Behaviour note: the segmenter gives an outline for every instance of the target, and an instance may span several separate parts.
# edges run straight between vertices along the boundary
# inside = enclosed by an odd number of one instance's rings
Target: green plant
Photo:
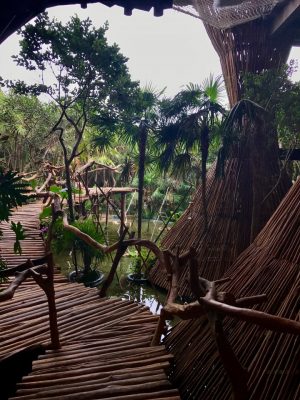
[[[10,170],[6,171],[0,166],[0,221],[8,221],[10,215],[13,208],[21,205],[27,202],[28,198],[29,197],[25,195],[29,192],[27,188],[27,184],[23,183],[17,173]]]
[[[139,253],[138,250],[134,250],[128,249],[128,253],[132,260],[130,267],[131,272],[139,279],[142,275],[142,270],[144,269],[146,275],[156,262],[156,257],[146,249],[145,248],[141,248]]]
[[[22,254],[22,250],[20,241],[25,239],[25,232],[21,223],[20,222],[16,223],[12,221],[11,224],[11,228],[15,234],[16,235],[16,239],[14,245],[14,252],[19,254],[20,255]]]
[[[21,205],[27,202],[28,198],[29,197],[25,195],[28,193],[27,185],[21,181],[21,178],[17,174],[17,173],[10,170],[6,171],[0,166],[0,221],[8,221],[11,214],[13,208]],[[16,240],[14,246],[14,252],[21,254],[22,252],[20,241],[25,238],[25,234],[22,226],[20,222],[16,223],[12,222],[11,227],[16,236]],[[0,257],[0,271],[6,268],[6,262]],[[4,280],[0,275],[0,282]],[[2,236],[2,232],[0,230],[0,236]]]
[[[7,265],[6,261],[1,258],[1,255],[0,258],[0,284],[3,283],[7,282],[8,279],[6,277],[2,277],[1,275],[1,271],[3,271],[7,269]]]
[[[88,245],[82,240],[76,236],[71,232],[64,229],[63,225],[61,220],[57,220],[55,224],[54,235],[54,239],[52,244],[54,252],[58,254],[65,251],[70,251],[72,250],[79,253],[83,262],[83,267],[85,275],[90,272],[93,261],[98,262],[104,259],[105,256],[104,253]],[[85,233],[91,237],[95,240],[99,242],[103,241],[103,236],[101,232],[97,230],[96,226],[91,218],[75,221],[72,225],[79,229],[81,232]]]

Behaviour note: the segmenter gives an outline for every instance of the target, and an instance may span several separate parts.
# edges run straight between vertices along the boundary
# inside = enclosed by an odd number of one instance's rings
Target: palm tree
[[[144,181],[147,147],[148,140],[151,132],[155,132],[158,122],[158,108],[159,100],[165,89],[161,90],[156,90],[150,83],[144,87],[138,90],[134,100],[131,105],[131,108],[121,115],[119,120],[112,120],[109,115],[104,119],[102,115],[100,120],[95,121],[100,129],[99,134],[94,137],[93,142],[102,151],[109,148],[120,139],[133,148],[138,148],[138,236],[140,239],[141,235],[143,203]],[[132,164],[130,168],[132,169]]]
[[[202,194],[205,226],[205,230],[207,228],[206,201],[206,168],[209,152],[209,148],[210,142],[218,129],[220,120],[226,113],[224,108],[219,102],[223,89],[223,84],[221,76],[215,78],[211,74],[210,77],[204,81],[202,85],[189,84],[172,99],[164,99],[161,103],[160,111],[161,115],[160,129],[157,138],[157,147],[162,149],[159,158],[159,163],[162,170],[167,171],[172,167],[175,174],[183,173],[191,167],[194,153],[198,154],[201,161],[201,172]]]
[[[142,232],[143,201],[144,187],[144,182],[146,155],[147,145],[149,134],[156,131],[158,120],[158,108],[159,100],[165,89],[161,90],[156,90],[150,83],[141,90],[139,104],[141,119],[140,117],[138,132],[139,159],[138,164],[138,238],[141,238]]]

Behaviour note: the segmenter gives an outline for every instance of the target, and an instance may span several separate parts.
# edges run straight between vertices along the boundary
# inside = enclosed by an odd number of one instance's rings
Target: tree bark
[[[64,158],[65,168],[66,180],[66,184],[68,197],[67,201],[68,201],[69,214],[71,223],[72,221],[73,223],[75,219],[74,212],[74,208],[72,192],[72,188],[70,172],[70,165],[67,158],[65,156]]]
[[[142,234],[142,225],[143,203],[144,180],[145,170],[145,160],[147,140],[148,133],[146,124],[143,120],[140,124],[140,129],[139,152],[139,159],[138,182],[138,239],[140,239]]]

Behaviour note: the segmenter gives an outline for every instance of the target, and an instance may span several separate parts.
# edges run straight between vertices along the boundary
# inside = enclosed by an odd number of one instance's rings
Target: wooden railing
[[[170,286],[165,305],[161,311],[156,331],[153,338],[152,345],[157,345],[160,341],[161,337],[166,331],[166,320],[172,320],[175,316],[183,320],[197,319],[203,317],[207,319],[219,353],[221,360],[231,382],[233,397],[236,400],[245,400],[248,396],[248,378],[244,370],[234,352],[223,328],[223,319],[225,316],[252,323],[269,330],[290,334],[300,335],[300,323],[297,321],[280,317],[263,312],[247,308],[261,303],[267,301],[267,296],[264,294],[236,299],[232,293],[228,292],[223,292],[218,289],[220,285],[230,280],[229,278],[222,279],[212,282],[198,276],[198,261],[196,252],[193,248],[181,255],[178,247],[175,253],[168,250],[163,251],[165,261],[163,265],[167,270]],[[188,304],[179,304],[175,302],[178,296],[178,283],[180,275],[181,266],[189,262],[190,287],[196,301]]]
[[[28,278],[32,278],[45,293],[48,301],[49,319],[49,325],[51,341],[51,348],[56,349],[60,348],[59,334],[57,320],[57,313],[55,301],[54,280],[54,268],[53,257],[51,252],[44,257],[39,259],[33,260],[28,259],[26,262],[17,266],[0,272],[1,277],[7,277],[15,276],[15,279],[11,281],[11,282],[6,289],[0,292],[0,302],[8,301],[13,298],[16,291],[21,284]]]

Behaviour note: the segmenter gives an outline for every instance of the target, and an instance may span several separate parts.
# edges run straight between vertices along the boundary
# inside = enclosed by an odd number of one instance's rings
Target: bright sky
[[[163,17],[155,18],[151,12],[134,11],[131,17],[124,16],[122,7],[115,7],[109,8],[100,4],[88,5],[87,9],[82,9],[78,6],[66,6],[47,9],[51,17],[55,17],[64,22],[76,13],[83,19],[89,16],[96,27],[102,26],[106,20],[110,26],[107,35],[111,43],[116,42],[125,56],[129,58],[128,66],[133,79],[138,80],[144,85],[151,82],[155,88],[160,89],[167,87],[166,95],[175,95],[182,86],[190,82],[200,83],[211,73],[217,75],[221,73],[219,60],[200,20],[172,10],[166,10]],[[33,73],[15,65],[11,59],[11,55],[18,53],[18,37],[15,33],[0,46],[0,75],[5,79],[21,79],[30,82],[39,82],[38,76],[33,77]],[[300,59],[300,48],[292,49],[291,58]],[[300,80],[300,70],[294,77]]]

